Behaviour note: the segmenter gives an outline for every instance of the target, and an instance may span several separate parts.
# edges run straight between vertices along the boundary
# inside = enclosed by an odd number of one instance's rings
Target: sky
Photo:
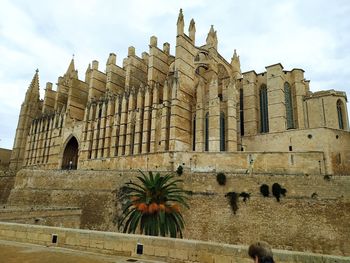
[[[186,32],[192,17],[196,23],[196,42],[198,46],[204,44],[211,25],[217,30],[218,40],[218,50],[229,62],[235,48],[240,58],[242,72],[254,70],[258,73],[265,71],[265,66],[281,62],[285,70],[300,68],[305,69],[305,78],[311,80],[310,87],[311,91],[335,89],[346,92],[350,97],[350,1],[346,0],[223,0],[217,1],[189,0],[130,0],[126,1],[112,0],[0,0],[0,148],[12,149],[21,104],[24,99],[25,93],[37,68],[39,69],[40,88],[42,99],[46,82],[57,83],[58,77],[64,74],[74,53],[75,64],[80,79],[84,79],[85,70],[92,60],[98,60],[100,69],[104,71],[109,52],[117,53],[117,64],[121,66],[129,46],[134,46],[139,57],[143,51],[148,52],[149,38],[154,35],[158,37],[158,46],[162,47],[163,42],[169,42],[171,46],[171,53],[174,54],[176,31],[176,25],[179,9],[183,9]]]

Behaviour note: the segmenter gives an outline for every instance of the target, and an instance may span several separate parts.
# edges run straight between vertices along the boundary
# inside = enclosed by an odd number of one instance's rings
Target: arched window
[[[220,114],[220,151],[225,151],[225,115],[222,111]]]
[[[243,93],[243,89],[240,89],[240,132],[241,136],[244,136],[244,111],[243,113],[244,106]]]
[[[291,90],[290,86],[288,82],[285,82],[284,86],[285,98],[286,115],[287,123],[287,129],[291,129],[295,128],[294,126],[293,107],[292,97]]]
[[[209,113],[207,112],[205,116],[205,151],[209,151]]]
[[[195,151],[196,147],[195,148],[196,140],[196,115],[194,115],[193,120],[193,141],[192,150]]]
[[[344,114],[343,104],[341,100],[339,99],[337,102],[337,111],[338,119],[339,129],[344,129],[344,116],[343,112]]]
[[[268,104],[267,89],[266,85],[262,85],[260,89],[260,95],[259,93],[260,101],[260,121],[261,125],[260,130],[262,133],[265,133],[269,131],[268,112]]]

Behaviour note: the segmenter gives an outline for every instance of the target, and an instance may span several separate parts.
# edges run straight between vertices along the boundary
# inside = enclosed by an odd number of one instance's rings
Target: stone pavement
[[[49,247],[31,244],[0,240],[0,262],[7,263],[17,263],[21,262],[26,263],[128,263],[132,262],[137,263],[165,263],[158,261],[152,261],[141,259],[134,258],[130,257],[126,257],[107,255],[103,255],[95,253],[78,251],[74,250],[56,247]]]

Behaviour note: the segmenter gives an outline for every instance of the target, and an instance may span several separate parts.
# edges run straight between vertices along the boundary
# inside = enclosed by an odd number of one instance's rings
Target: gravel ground
[[[159,261],[151,261],[128,257],[113,256],[103,255],[95,253],[85,252],[55,247],[48,247],[24,243],[20,243],[16,242],[0,240],[0,263],[112,263],[128,263],[132,262],[137,263],[163,263]]]

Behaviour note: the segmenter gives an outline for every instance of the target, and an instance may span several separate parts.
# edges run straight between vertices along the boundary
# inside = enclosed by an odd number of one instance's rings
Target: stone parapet
[[[111,254],[129,256],[142,259],[165,260],[168,262],[188,262],[215,263],[252,262],[247,253],[247,246],[231,245],[219,243],[156,237],[147,236],[85,230],[28,225],[1,222],[0,225],[0,239],[49,246],[54,246],[79,250],[97,252],[103,254]],[[350,257],[344,257],[292,251],[273,250],[274,256],[277,262],[297,262],[334,263],[332,262],[344,263],[350,261]],[[136,248],[140,244],[143,248],[142,254],[138,254]]]

